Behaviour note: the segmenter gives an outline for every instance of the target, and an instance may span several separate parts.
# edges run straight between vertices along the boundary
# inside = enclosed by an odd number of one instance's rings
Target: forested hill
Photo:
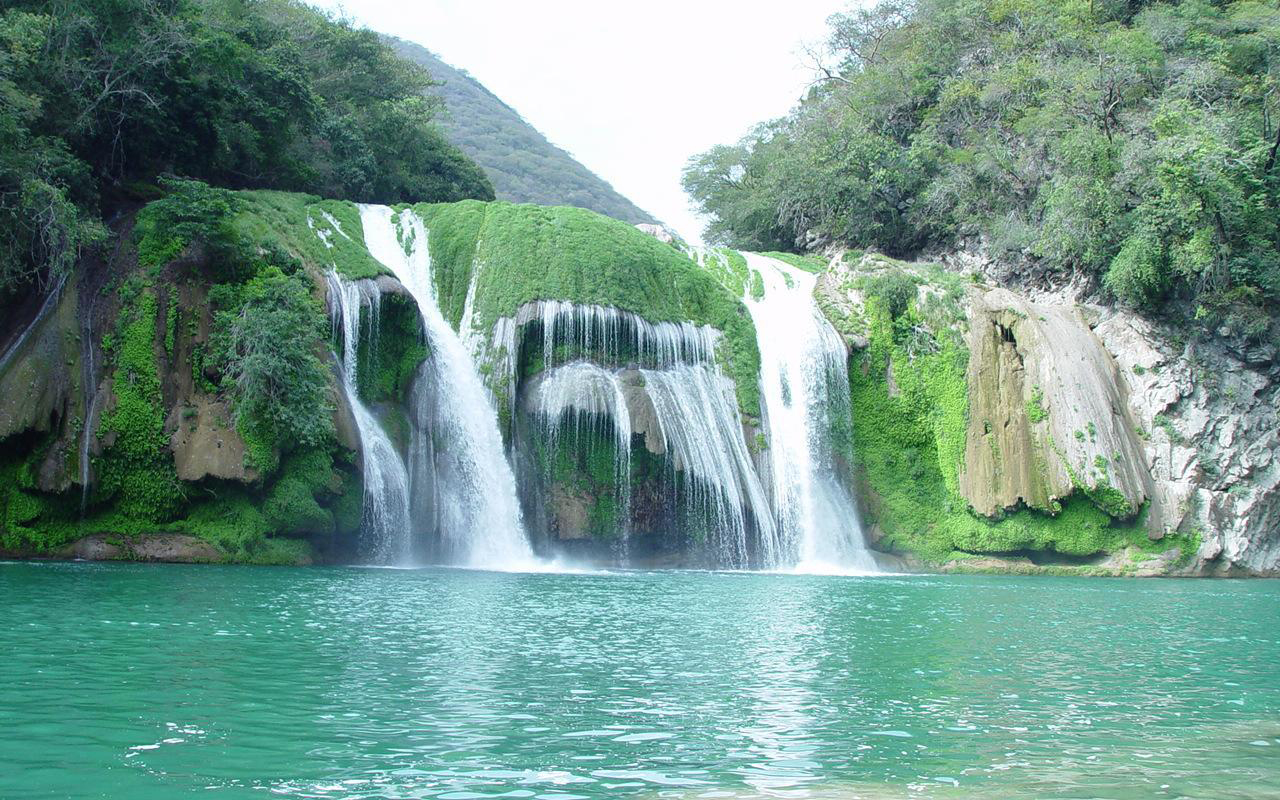
[[[717,147],[692,159],[684,177],[687,190],[712,220],[707,239],[759,250],[834,242],[904,256],[969,248],[1018,276],[1054,283],[1089,281],[1101,297],[1249,339],[1275,338],[1280,285],[1280,11],[1275,2],[1183,0],[885,0],[873,7],[831,17],[825,76],[790,116],[763,124],[738,144]]]
[[[432,89],[443,96],[449,114],[441,122],[451,141],[483,167],[494,185],[498,199],[547,205],[569,205],[593,210],[630,223],[655,222],[653,218],[576,160],[569,153],[554,145],[515,111],[468,74],[447,64],[422,46],[387,36],[388,41],[400,55],[424,67],[442,86]]]
[[[105,219],[162,194],[175,178],[190,178],[234,189],[280,189],[365,202],[434,202],[494,198],[494,189],[480,168],[446,139],[434,120],[441,104],[428,72],[400,58],[371,31],[357,29],[294,0],[204,0],[195,3],[146,0],[11,0],[0,7],[0,306],[28,295],[36,284],[56,284],[86,254],[109,244]],[[211,209],[192,207],[185,211],[196,219],[206,218]]]

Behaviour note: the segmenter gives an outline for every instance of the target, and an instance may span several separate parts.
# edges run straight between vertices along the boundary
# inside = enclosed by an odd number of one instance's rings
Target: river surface
[[[436,569],[271,568],[29,563],[0,565],[0,797],[174,798],[184,796],[362,798],[605,798],[1280,798],[1280,582],[976,577],[854,578],[683,572],[524,575]]]

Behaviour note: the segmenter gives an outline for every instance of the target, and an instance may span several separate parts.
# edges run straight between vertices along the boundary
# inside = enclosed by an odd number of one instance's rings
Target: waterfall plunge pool
[[[0,797],[214,797],[665,798],[1049,798],[1280,797],[1280,582],[932,576],[859,578],[704,572],[524,574],[441,569],[189,567],[82,563],[0,563],[0,595],[5,613],[0,664]]]

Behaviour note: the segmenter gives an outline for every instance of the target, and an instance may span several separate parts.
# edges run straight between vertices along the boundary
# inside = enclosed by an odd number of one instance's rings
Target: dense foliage
[[[712,241],[760,249],[792,249],[823,239],[908,256],[925,249],[977,244],[994,257],[1028,270],[1087,275],[1121,301],[1147,309],[1182,299],[1204,323],[1250,337],[1265,336],[1280,295],[1280,181],[1276,165],[1280,133],[1280,12],[1275,3],[1135,0],[887,0],[872,8],[832,16],[824,77],[789,116],[762,125],[737,145],[717,147],[689,161],[684,186],[712,220],[707,234]]]
[[[443,84],[438,88],[448,110],[441,125],[459,147],[485,169],[492,181],[499,199],[520,203],[573,206],[595,211],[629,223],[653,223],[654,219],[565,151],[551,143],[512,108],[503,102],[467,73],[449,66],[423,47],[393,38],[390,43],[402,56],[424,67]]]
[[[400,59],[372,32],[354,29],[292,0],[10,0],[0,14],[0,295],[67,273],[81,250],[104,235],[99,219],[129,199],[148,198],[156,175],[172,173],[231,187],[274,187],[380,203],[493,198],[492,186],[479,168],[446,140],[434,122],[440,99],[423,94],[434,84],[422,68]]]

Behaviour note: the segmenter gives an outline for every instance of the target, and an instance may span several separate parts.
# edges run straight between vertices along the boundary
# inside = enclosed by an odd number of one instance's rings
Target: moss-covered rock
[[[959,278],[933,265],[904,264],[873,254],[839,265],[823,279],[824,309],[848,339],[861,345],[850,358],[853,462],[874,545],[926,564],[968,563],[975,554],[1048,554],[1039,559],[1083,559],[1126,550],[1153,555],[1173,550],[1188,558],[1199,543],[1190,535],[1153,542],[1127,503],[1069,477],[1063,490],[1044,480],[1046,465],[1038,459],[1061,458],[1055,450],[1037,456],[1035,428],[1048,428],[1057,407],[1070,403],[1071,392],[1097,391],[1096,387],[1044,386],[1048,380],[1022,380],[1022,358],[1001,350],[1012,346],[998,325],[1023,323],[1024,317],[988,316]],[[1046,347],[1034,334],[1026,335],[1024,346]],[[1010,502],[980,503],[985,498],[1014,497]],[[1040,358],[1066,359],[1043,349]],[[1107,380],[1103,373],[1089,380]]]

